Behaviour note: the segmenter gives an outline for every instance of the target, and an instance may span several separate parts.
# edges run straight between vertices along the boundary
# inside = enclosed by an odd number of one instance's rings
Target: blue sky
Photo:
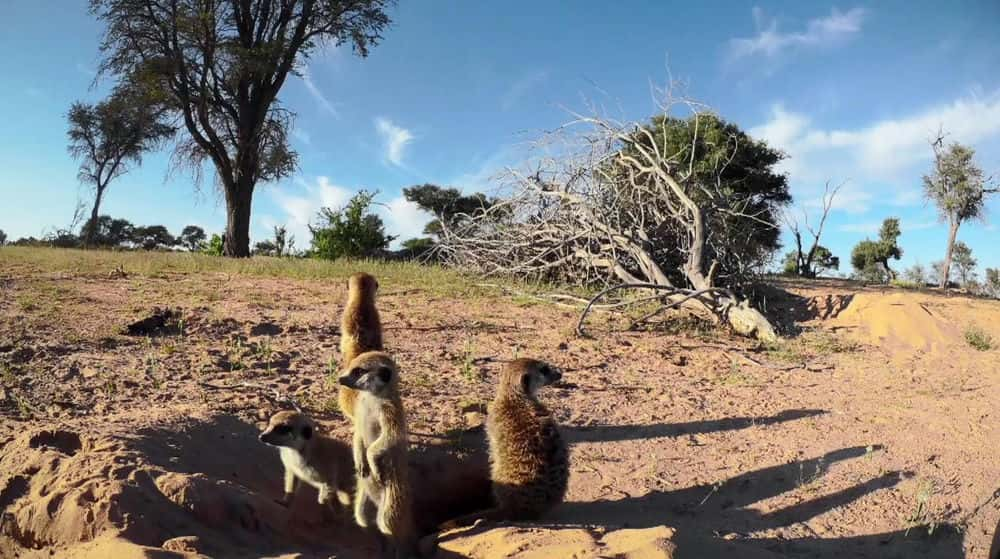
[[[297,113],[293,142],[301,157],[296,176],[257,188],[254,201],[252,237],[265,238],[274,224],[289,224],[301,248],[309,244],[305,226],[321,205],[340,205],[358,188],[378,189],[388,230],[405,238],[418,235],[426,217],[400,197],[401,188],[426,181],[472,190],[489,188],[488,178],[507,164],[515,164],[523,142],[567,120],[566,109],[583,109],[587,101],[596,101],[628,119],[644,120],[655,112],[649,83],[664,83],[668,72],[689,82],[689,94],[792,156],[783,165],[799,205],[813,212],[825,181],[845,182],[823,242],[847,263],[851,246],[876,231],[884,216],[902,217],[903,266],[942,258],[946,231],[920,197],[920,177],[931,165],[927,140],[941,124],[958,140],[976,147],[980,164],[989,174],[1000,171],[1000,6],[993,0],[959,3],[886,1],[871,4],[802,2],[748,3],[720,2],[489,2],[404,0],[393,12],[394,26],[367,60],[357,58],[347,49],[327,49],[308,61],[303,79],[290,79],[280,98]],[[10,237],[37,236],[69,222],[78,196],[88,197],[76,180],[77,165],[66,152],[65,113],[72,100],[98,100],[107,87],[91,88],[100,27],[87,13],[85,0],[50,2],[7,0],[0,24],[0,187],[0,226]],[[102,212],[143,224],[162,223],[175,232],[191,222],[217,232],[224,226],[223,204],[209,179],[198,189],[184,171],[171,173],[166,153],[147,155],[142,167],[111,184]],[[967,223],[958,234],[986,266],[999,266],[1000,200],[994,199],[987,223]]]

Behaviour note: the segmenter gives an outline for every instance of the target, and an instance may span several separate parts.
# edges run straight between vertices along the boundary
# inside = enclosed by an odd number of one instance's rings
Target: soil
[[[768,348],[676,315],[649,331],[623,333],[597,313],[584,339],[572,331],[579,311],[488,290],[458,298],[442,297],[414,282],[383,282],[378,299],[387,345],[403,368],[418,516],[422,527],[484,505],[489,496],[482,421],[502,361],[518,355],[542,358],[564,368],[564,381],[541,394],[571,444],[572,470],[568,498],[540,523],[477,527],[441,535],[436,558],[601,557],[985,558],[1000,516],[1000,415],[1000,350],[975,351],[964,337],[973,325],[1000,341],[1000,302],[923,292],[872,289],[846,282],[780,283],[767,299],[769,312],[783,319],[788,342]],[[160,274],[156,277],[55,272],[14,265],[0,268],[0,557],[371,557],[378,542],[352,525],[349,512],[319,507],[313,489],[302,487],[290,507],[280,506],[281,474],[277,453],[255,439],[270,414],[295,404],[304,407],[331,436],[349,440],[349,424],[336,410],[338,322],[345,294],[342,281],[297,280],[218,274]]]

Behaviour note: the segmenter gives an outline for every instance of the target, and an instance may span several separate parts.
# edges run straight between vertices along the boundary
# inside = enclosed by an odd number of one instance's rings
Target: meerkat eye
[[[287,425],[279,425],[274,428],[273,431],[275,434],[282,435],[288,435],[291,431],[291,427]]]
[[[350,371],[350,376],[354,378],[356,378],[360,377],[365,374],[365,370],[360,367],[356,367]]]
[[[388,383],[392,376],[392,370],[388,367],[380,367],[377,373],[379,379],[383,382]]]
[[[312,427],[308,426],[304,426],[301,431],[303,438],[308,439],[312,438],[311,437],[313,432]]]

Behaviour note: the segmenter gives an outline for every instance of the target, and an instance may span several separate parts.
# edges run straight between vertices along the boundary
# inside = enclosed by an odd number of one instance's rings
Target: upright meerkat
[[[370,351],[380,351],[384,349],[382,337],[382,328],[378,311],[375,304],[375,298],[379,283],[372,275],[365,273],[355,273],[348,279],[348,296],[341,320],[341,336],[340,347],[344,368],[342,375],[347,373],[347,367],[358,355]],[[355,403],[358,395],[357,391],[342,383],[338,389],[338,404],[343,413],[353,421],[355,413]]]
[[[507,520],[535,520],[564,499],[567,488],[569,472],[569,460],[568,449],[559,432],[555,421],[547,409],[537,398],[537,390],[560,380],[561,373],[546,363],[533,359],[521,358],[509,363],[501,374],[496,396],[489,406],[486,426],[490,452],[491,470],[495,508],[463,516],[441,525],[441,529],[449,529],[471,524],[480,518],[488,521]]]
[[[355,496],[355,520],[360,527],[367,527],[371,524],[370,509],[374,505],[376,527],[395,547],[397,557],[409,557],[416,552],[416,533],[412,516],[412,495],[408,480],[408,438],[405,415],[398,387],[399,371],[395,362],[385,352],[366,352],[356,357],[349,365],[345,374],[340,377],[340,383],[359,392],[355,404],[353,454],[358,483]]]
[[[331,493],[335,493],[338,501],[345,506],[350,505],[353,486],[353,467],[350,448],[344,442],[318,434],[315,425],[310,418],[301,413],[290,411],[280,411],[271,418],[267,427],[258,437],[262,442],[278,447],[284,468],[284,495],[281,502],[286,505],[290,503],[296,488],[296,480],[300,480],[318,489],[318,502],[324,505],[330,502]]]

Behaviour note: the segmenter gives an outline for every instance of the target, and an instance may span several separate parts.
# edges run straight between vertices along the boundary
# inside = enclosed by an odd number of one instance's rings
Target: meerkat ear
[[[385,383],[389,383],[391,379],[392,375],[392,370],[388,367],[380,367],[377,372],[378,377],[381,382]]]
[[[307,425],[306,425],[301,430],[303,438],[308,440],[312,437],[313,431],[312,427]]]

